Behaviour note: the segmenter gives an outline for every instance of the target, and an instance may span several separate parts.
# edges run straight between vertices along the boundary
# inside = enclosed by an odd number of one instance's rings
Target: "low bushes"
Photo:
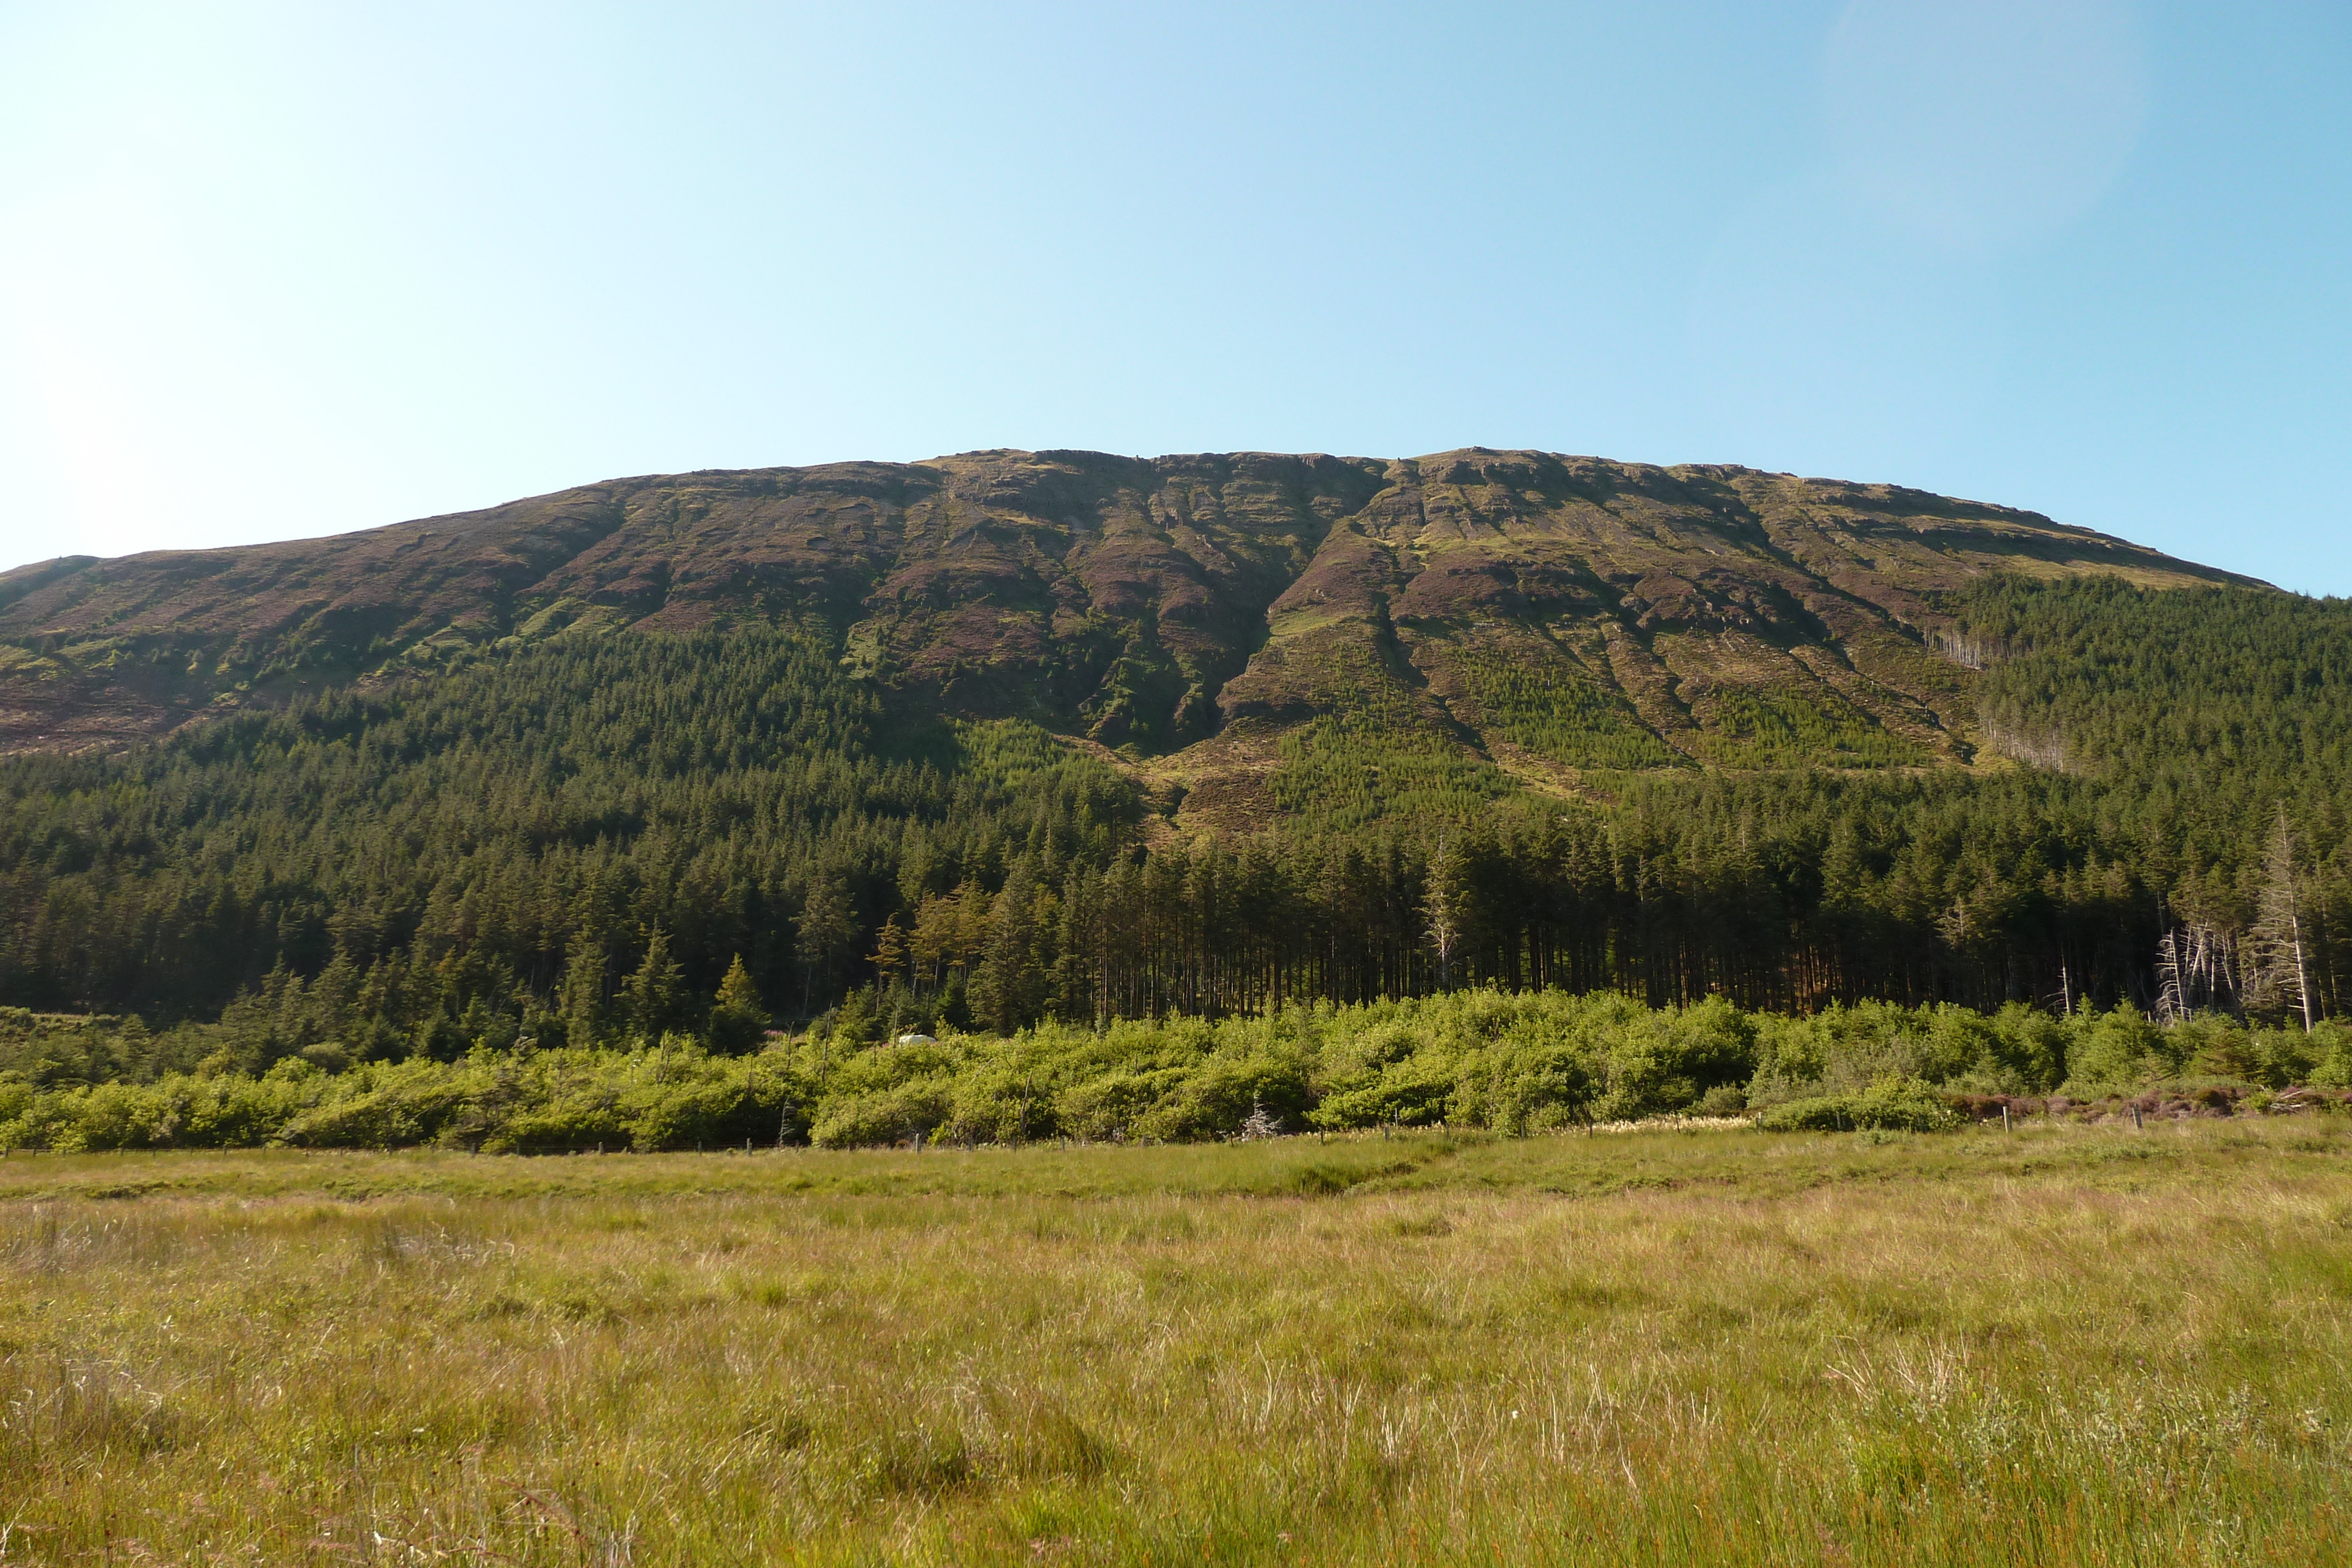
[[[1871,1130],[1929,1132],[1945,1130],[1958,1124],[1962,1117],[1942,1091],[1920,1079],[1887,1079],[1859,1093],[1801,1098],[1769,1108],[1757,1118],[1758,1126],[1773,1131],[1806,1131]]]
[[[70,1152],[133,1148],[251,1146],[268,1144],[307,1147],[389,1147],[424,1145],[522,1151],[631,1147],[647,1150],[803,1136],[807,1124],[800,1108],[815,1101],[787,1061],[713,1058],[690,1040],[635,1051],[474,1052],[454,1063],[425,1060],[371,1064],[333,1074],[301,1058],[288,1059],[261,1076],[169,1074],[152,1082],[38,1091],[0,1079],[0,1149],[41,1148]]]
[[[0,1071],[0,1149],[444,1145],[491,1150],[663,1149],[795,1140],[838,1147],[921,1142],[1008,1143],[1053,1137],[1197,1141],[1235,1135],[1245,1124],[1295,1130],[1447,1124],[1520,1134],[1663,1113],[1754,1112],[1768,1129],[1935,1130],[2026,1096],[2106,1099],[2184,1077],[2259,1090],[2352,1084],[2352,1030],[2255,1031],[2219,1019],[2161,1030],[2128,1009],[2059,1020],[2018,1006],[1992,1015],[1873,1003],[1800,1019],[1746,1014],[1719,999],[1655,1011],[1621,996],[1477,990],[1412,1001],[1291,1009],[1268,1017],[1043,1026],[1011,1037],[963,1036],[879,1047],[836,1036],[775,1042],[755,1057],[716,1055],[682,1035],[629,1051],[477,1046],[456,1061],[343,1061],[331,1052],[287,1059],[262,1075],[179,1070],[145,1082],[47,1083]]]

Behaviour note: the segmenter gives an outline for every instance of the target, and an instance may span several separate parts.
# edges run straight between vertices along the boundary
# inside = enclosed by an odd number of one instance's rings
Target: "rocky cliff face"
[[[1333,723],[1463,751],[1529,781],[1571,786],[1580,770],[1692,764],[1875,766],[1965,760],[1962,668],[1936,653],[1940,599],[1985,571],[2116,572],[2160,585],[2239,580],[2035,515],[1905,490],[1709,466],[1662,468],[1543,454],[1476,449],[1400,461],[1253,454],[1126,459],[1098,454],[984,452],[908,465],[861,464],[620,479],[470,513],[299,543],[48,562],[0,575],[0,749],[68,747],[152,737],[202,713],[349,680],[421,671],[507,641],[624,629],[681,630],[755,615],[821,622],[841,639],[846,663],[908,701],[1034,718],[1245,810],[1282,736]]]

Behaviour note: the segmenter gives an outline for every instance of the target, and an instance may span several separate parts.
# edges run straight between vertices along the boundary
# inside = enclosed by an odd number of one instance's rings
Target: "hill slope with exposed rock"
[[[1328,804],[1359,784],[1314,777],[1312,756],[1356,747],[1379,768],[1507,776],[1545,788],[1572,788],[1584,772],[1696,766],[1886,768],[1961,763],[1972,757],[1965,650],[1948,643],[1948,597],[1989,573],[2116,574],[2155,587],[2245,581],[2031,513],[1901,489],[1712,466],[1655,467],[1581,457],[1474,449],[1405,461],[1250,454],[1132,459],[1085,453],[982,452],[912,464],[856,463],[613,480],[473,512],[298,543],[43,562],[0,575],[0,750],[71,749],[163,735],[198,715],[344,682],[432,670],[518,641],[622,630],[681,630],[755,618],[823,625],[848,664],[903,701],[977,716],[1016,716],[1119,751],[1131,766],[1192,792],[1188,810],[1213,821]]]

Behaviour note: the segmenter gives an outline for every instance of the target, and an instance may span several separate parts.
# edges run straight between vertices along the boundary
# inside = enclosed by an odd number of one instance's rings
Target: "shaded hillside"
[[[1933,651],[1948,594],[1993,570],[2052,577],[2098,570],[2158,587],[2237,580],[2032,514],[1902,490],[1708,466],[1665,469],[1547,455],[1475,450],[1407,461],[1246,454],[1139,460],[1077,453],[979,453],[909,465],[856,464],[616,480],[471,513],[300,543],[42,563],[0,575],[0,750],[71,749],[160,735],[196,716],[372,676],[442,668],[488,650],[575,631],[692,629],[751,618],[798,622],[835,639],[847,668],[917,711],[1024,718],[1121,750],[1151,779],[1186,790],[1186,819],[1236,827],[1285,810],[1345,821],[1411,800],[1416,789],[1497,793],[1508,779],[1564,790],[1586,769],[1903,766],[1967,759],[1962,664]]]

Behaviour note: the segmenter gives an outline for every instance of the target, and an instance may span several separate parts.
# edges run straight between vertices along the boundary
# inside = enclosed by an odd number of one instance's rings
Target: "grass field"
[[[2341,1563],[2352,1515],[2352,1125],[2309,1118],[1905,1136],[1670,1130],[1490,1142],[1432,1137],[1173,1147],[520,1158],[433,1153],[19,1155],[0,1161],[0,1562],[725,1563]]]

